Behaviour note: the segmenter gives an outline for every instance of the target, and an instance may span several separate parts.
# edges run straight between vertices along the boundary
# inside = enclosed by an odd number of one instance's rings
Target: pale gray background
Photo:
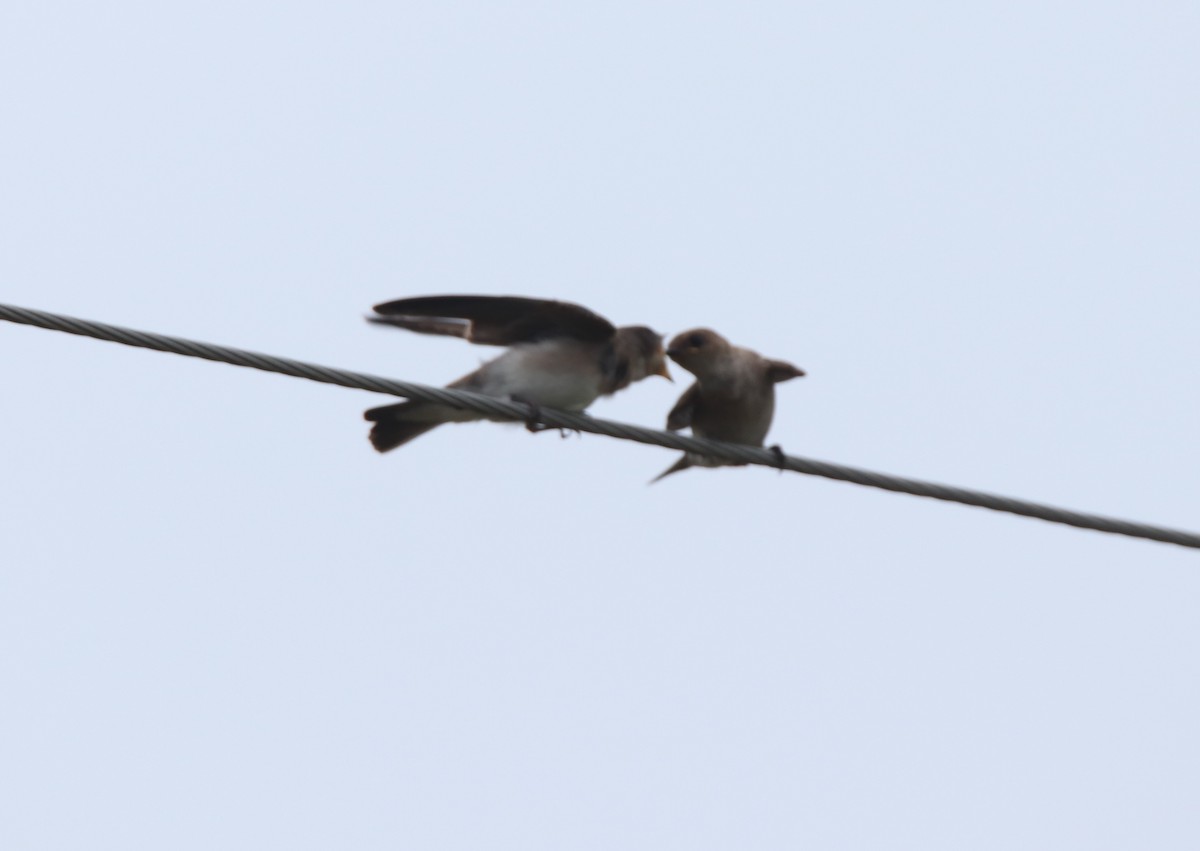
[[[360,411],[382,397],[3,324],[0,648],[0,846],[6,849],[857,849],[1200,848],[1200,553],[766,470],[696,471],[645,487],[674,453],[588,436],[566,440],[488,424],[445,428],[386,458],[369,450]],[[1200,529],[1200,285],[1200,5],[1181,2],[780,3],[8,3],[0,13],[0,300],[436,384],[458,377],[490,352],[364,325],[360,316],[376,301],[443,291],[562,297],[669,333],[702,323],[811,373],[782,387],[773,439],[800,454],[1180,527]],[[600,416],[658,425],[681,387],[653,379],[591,409]]]

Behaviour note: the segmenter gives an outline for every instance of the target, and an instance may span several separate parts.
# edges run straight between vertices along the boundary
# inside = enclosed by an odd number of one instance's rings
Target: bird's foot
[[[536,402],[520,396],[510,396],[511,401],[527,405],[531,409],[524,422],[526,429],[531,433],[539,433],[547,431],[556,430],[560,433],[560,437],[564,439],[572,435],[581,436],[581,430],[552,426],[539,421],[542,417],[541,408]]]
[[[510,397],[513,402],[524,404],[528,406],[530,410],[524,422],[526,429],[531,433],[538,433],[553,429],[553,427],[540,422],[541,416],[541,407],[535,402],[526,398],[514,395]]]
[[[775,444],[766,448],[775,456],[777,468],[780,470],[781,474],[785,468],[786,458],[784,451],[779,444]]]

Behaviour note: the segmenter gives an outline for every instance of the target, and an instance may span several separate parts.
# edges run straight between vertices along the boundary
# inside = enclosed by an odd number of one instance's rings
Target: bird
[[[788,362],[766,358],[754,351],[734,345],[715,331],[707,328],[697,328],[679,334],[671,340],[666,351],[671,360],[695,376],[696,381],[686,389],[668,414],[667,430],[677,431],[690,427],[694,436],[762,447],[773,418],[775,401],[774,384],[806,375],[804,371]],[[722,461],[686,452],[678,461],[654,479],[650,483],[693,466],[742,466],[734,462]]]
[[[575,412],[583,411],[601,395],[610,395],[654,374],[671,380],[663,346],[664,337],[646,326],[615,327],[610,321],[584,307],[566,302],[514,296],[437,295],[401,299],[376,305],[367,321],[421,333],[458,337],[477,344],[505,346],[506,350],[474,371],[448,384],[449,388],[467,390],[529,404],[535,409],[544,406]],[[369,436],[375,450],[386,453],[445,423],[485,419],[482,414],[416,399],[369,409],[363,417],[374,424]],[[527,425],[533,430],[536,413]]]

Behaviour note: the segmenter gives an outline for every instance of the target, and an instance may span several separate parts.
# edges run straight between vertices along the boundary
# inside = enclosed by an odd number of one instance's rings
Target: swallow
[[[690,427],[694,436],[761,447],[772,423],[775,401],[774,384],[806,375],[804,371],[785,361],[768,359],[751,350],[733,345],[714,330],[701,328],[681,333],[672,339],[666,353],[676,363],[695,376],[696,380],[681,396],[667,416],[667,430],[677,431]],[[715,467],[738,464],[687,453],[651,482],[693,466]]]
[[[420,333],[458,337],[473,343],[508,347],[502,354],[446,386],[545,407],[580,413],[601,396],[611,395],[653,374],[672,380],[666,364],[662,335],[645,326],[616,327],[605,318],[581,306],[565,302],[508,296],[449,295],[408,298],[376,305],[367,320]],[[374,423],[369,436],[373,447],[381,453],[397,448],[444,423],[485,419],[483,414],[416,400],[367,409],[365,419]]]

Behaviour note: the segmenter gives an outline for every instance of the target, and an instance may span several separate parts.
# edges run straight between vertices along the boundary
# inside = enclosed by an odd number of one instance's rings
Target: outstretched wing
[[[478,296],[446,295],[402,299],[374,306],[377,316],[369,317],[373,321],[423,333],[457,336],[477,344],[504,345],[555,338],[570,338],[588,342],[603,342],[612,338],[616,330],[608,320],[579,305],[557,301],[508,296]]]

